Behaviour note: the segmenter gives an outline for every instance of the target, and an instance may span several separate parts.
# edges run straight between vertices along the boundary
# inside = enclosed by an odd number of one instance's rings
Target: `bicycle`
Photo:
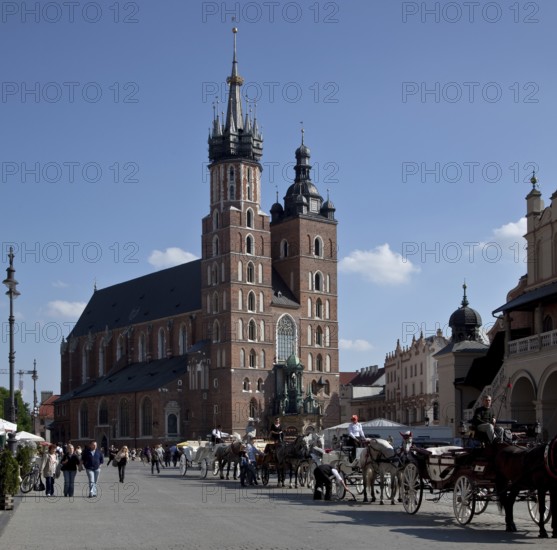
[[[34,489],[35,485],[39,483],[40,473],[40,468],[37,463],[33,463],[31,469],[28,473],[24,475],[20,484],[20,488],[22,493],[27,493]]]

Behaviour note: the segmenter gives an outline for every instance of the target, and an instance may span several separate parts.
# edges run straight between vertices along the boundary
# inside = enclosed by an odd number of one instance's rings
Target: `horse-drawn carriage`
[[[189,470],[194,470],[198,472],[201,479],[206,478],[211,462],[212,464],[213,448],[210,444],[199,445],[194,442],[186,442],[178,447],[181,448],[182,452],[179,463],[179,467],[180,475],[185,476]]]
[[[460,525],[467,525],[474,516],[485,511],[489,503],[506,499],[506,493],[516,483],[515,492],[512,499],[511,510],[515,500],[526,501],[530,515],[535,522],[543,529],[543,524],[549,520],[549,507],[545,505],[545,493],[543,497],[544,502],[542,507],[535,486],[525,481],[527,472],[517,471],[516,475],[507,473],[508,480],[504,476],[502,461],[508,452],[503,450],[509,445],[494,444],[483,447],[465,448],[452,446],[424,449],[412,447],[407,454],[401,473],[401,494],[403,507],[408,514],[415,514],[419,509],[422,502],[424,491],[429,491],[434,502],[438,502],[444,495],[452,493],[453,509],[455,518]],[[510,453],[525,458],[529,449],[511,446]],[[540,507],[544,509],[543,522],[540,523]]]

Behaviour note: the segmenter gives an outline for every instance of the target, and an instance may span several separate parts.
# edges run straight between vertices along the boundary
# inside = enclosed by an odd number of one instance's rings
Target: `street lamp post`
[[[6,293],[9,298],[10,309],[9,316],[9,393],[10,407],[8,419],[11,423],[16,423],[15,395],[14,392],[14,366],[15,361],[14,340],[14,325],[13,302],[21,293],[16,288],[18,284],[14,277],[15,271],[13,264],[14,255],[13,252],[13,247],[10,247],[10,251],[8,256],[9,260],[9,266],[7,269],[7,278],[2,282],[8,289]]]

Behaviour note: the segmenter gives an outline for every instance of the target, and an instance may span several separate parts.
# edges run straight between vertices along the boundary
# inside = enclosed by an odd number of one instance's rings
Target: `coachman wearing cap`
[[[361,424],[358,420],[358,416],[354,414],[351,418],[351,422],[348,428],[348,435],[347,446],[352,447],[350,454],[350,461],[353,462],[356,457],[356,448],[363,446],[366,440],[364,432]]]

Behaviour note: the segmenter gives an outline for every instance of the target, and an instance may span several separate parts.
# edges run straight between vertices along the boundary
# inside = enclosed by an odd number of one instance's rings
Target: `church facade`
[[[333,202],[324,200],[311,180],[310,151],[302,139],[296,153],[295,175],[282,203],[274,203],[266,215],[261,200],[263,140],[256,117],[243,112],[241,97],[242,82],[236,58],[236,30],[226,115],[214,114],[208,142],[210,186],[207,216],[202,219],[202,251],[200,259],[95,291],[74,328],[61,347],[61,397],[56,401],[54,439],[81,442],[94,438],[101,443],[140,447],[156,442],[203,438],[219,423],[225,432],[243,432],[248,418],[254,418],[260,433],[266,430],[274,416],[283,416],[283,425],[311,425],[316,428],[336,425],[340,420],[337,305],[337,224]]]

